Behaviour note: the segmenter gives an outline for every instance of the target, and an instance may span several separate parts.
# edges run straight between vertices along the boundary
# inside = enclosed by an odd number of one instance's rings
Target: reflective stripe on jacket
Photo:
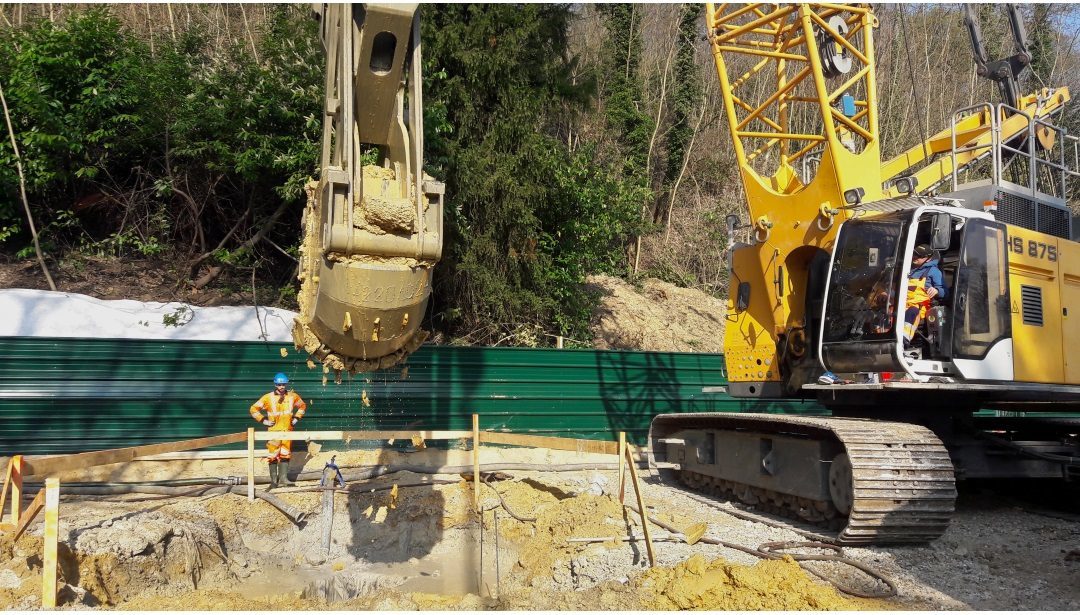
[[[931,298],[928,293],[926,278],[909,278],[906,299],[906,308],[919,307],[926,308],[930,305]]]
[[[251,415],[257,422],[262,422],[264,418],[262,413],[266,411],[266,418],[270,419],[273,423],[267,431],[289,431],[293,429],[291,422],[293,417],[298,419],[303,418],[307,405],[295,391],[289,391],[282,397],[275,392],[271,392],[264,395],[254,404],[250,408]]]
[[[910,280],[919,279],[925,279],[929,285],[937,289],[938,293],[937,300],[942,302],[946,299],[947,293],[942,272],[939,266],[940,261],[936,258],[931,258],[922,265],[912,270],[908,276]]]

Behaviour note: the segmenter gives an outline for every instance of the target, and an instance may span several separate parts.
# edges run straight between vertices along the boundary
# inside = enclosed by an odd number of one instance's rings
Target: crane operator
[[[905,307],[904,338],[905,348],[910,347],[914,334],[934,299],[940,302],[944,301],[947,293],[938,259],[929,245],[920,242],[914,249],[912,260],[913,269],[908,275],[908,283]]]

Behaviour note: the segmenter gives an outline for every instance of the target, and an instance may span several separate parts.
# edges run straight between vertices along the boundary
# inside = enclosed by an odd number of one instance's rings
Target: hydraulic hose
[[[231,493],[238,495],[246,495],[246,487],[238,485],[208,486],[200,488],[189,489],[156,485],[120,484],[79,485],[65,484],[62,489],[65,494],[82,495],[91,495],[152,494],[177,497],[190,496],[213,496]],[[306,513],[290,505],[279,498],[263,490],[255,490],[255,496],[265,501],[274,507],[296,524],[301,524],[306,517]]]
[[[1014,450],[1022,454],[1035,458],[1062,464],[1070,468],[1076,468],[1080,467],[1080,457],[1041,452],[1000,437],[984,432],[978,432],[978,436],[1004,447]]]
[[[886,585],[888,589],[884,592],[870,593],[855,589],[844,583],[839,582],[801,564],[802,568],[835,586],[839,590],[850,595],[865,598],[888,598],[896,595],[897,591],[895,582],[884,574],[859,561],[839,555],[785,554],[791,556],[796,562],[811,561],[833,561],[850,565]],[[756,550],[707,536],[703,536],[698,542],[730,548],[763,559],[780,559],[784,556],[776,552],[793,548],[816,548],[833,550],[837,553],[842,553],[839,546],[820,542],[796,542],[780,543],[774,542],[762,544]],[[648,520],[660,527],[674,533],[682,533],[679,529],[650,515]],[[640,511],[636,506],[624,503],[624,506],[640,515]]]
[[[346,481],[364,480],[403,471],[419,474],[472,474],[473,468],[472,464],[434,467],[410,464],[392,465],[350,466],[341,468]],[[65,482],[62,487],[66,492],[71,487],[124,486],[157,486],[170,487],[212,485],[246,485],[246,478],[237,476],[205,477],[143,481]],[[614,463],[585,463],[556,465],[521,463],[498,463],[494,464],[481,464],[480,472],[509,471],[513,470],[526,471],[565,472],[592,470],[615,470],[619,467]],[[296,480],[315,481],[322,479],[322,470],[308,470],[297,475]],[[255,484],[266,484],[270,482],[268,476],[256,476],[254,480]],[[637,467],[647,469],[647,462],[639,461]],[[41,483],[28,483],[27,488],[40,487]]]

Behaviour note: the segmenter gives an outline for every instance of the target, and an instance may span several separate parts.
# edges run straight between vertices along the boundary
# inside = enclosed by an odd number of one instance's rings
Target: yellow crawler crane
[[[831,418],[750,413],[658,415],[651,424],[652,460],[692,487],[732,496],[757,507],[834,527],[841,543],[923,542],[943,534],[955,506],[955,477],[1074,477],[1080,473],[1079,420],[989,415],[982,410],[1062,412],[1080,409],[1080,362],[1069,356],[1068,345],[1080,343],[1080,321],[1067,312],[1080,306],[1080,257],[1066,201],[1079,156],[1077,139],[1048,121],[1070,98],[1065,88],[1019,97],[1016,75],[1030,60],[1018,12],[1009,8],[1018,50],[1015,56],[990,63],[970,12],[967,16],[981,73],[1000,84],[1006,103],[977,105],[954,114],[950,127],[884,165],[880,158],[873,36],[877,22],[869,6],[829,4],[707,4],[706,20],[749,214],[746,226],[729,217],[729,231],[747,230],[748,242],[732,244],[725,352],[730,394],[748,398],[816,398],[832,412]],[[915,247],[929,248],[941,271],[943,293],[912,326],[904,326]]]
[[[323,143],[320,180],[308,186],[308,204],[304,213],[300,271],[300,313],[293,330],[295,344],[333,370],[355,372],[391,367],[417,348],[428,335],[419,328],[430,296],[432,269],[441,256],[443,185],[422,173],[423,145],[419,17],[416,4],[315,4],[327,59]]]

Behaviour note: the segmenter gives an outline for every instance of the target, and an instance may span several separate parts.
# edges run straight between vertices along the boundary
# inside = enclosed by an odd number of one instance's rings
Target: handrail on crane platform
[[[1027,160],[1027,182],[1018,185],[1034,197],[1044,195],[1063,200],[1068,199],[1068,178],[1080,176],[1080,138],[1069,134],[1067,130],[1048,121],[1006,104],[979,103],[956,111],[950,120],[950,175],[952,192],[959,190],[959,172],[968,170],[989,155],[991,159],[990,178],[995,185],[1001,183],[1004,169],[1015,160]],[[967,119],[975,115],[989,119],[988,133],[990,141],[986,141],[986,135],[963,144],[958,144],[958,134],[965,130],[962,126]],[[1038,136],[1040,127],[1054,138],[1048,140],[1051,145],[1044,148],[1045,154],[1039,153]],[[1039,183],[1039,170],[1045,167],[1051,170],[1052,183],[1048,186]],[[1024,144],[1016,146],[1010,144],[1017,138],[1025,135]],[[1070,145],[1073,151],[1072,164],[1065,157]],[[963,156],[963,154],[987,150],[973,156]],[[1012,118],[1021,118],[1023,122],[1015,122]],[[1021,124],[1015,127],[1006,127],[1010,124]],[[1057,160],[1052,157],[1056,148]]]

